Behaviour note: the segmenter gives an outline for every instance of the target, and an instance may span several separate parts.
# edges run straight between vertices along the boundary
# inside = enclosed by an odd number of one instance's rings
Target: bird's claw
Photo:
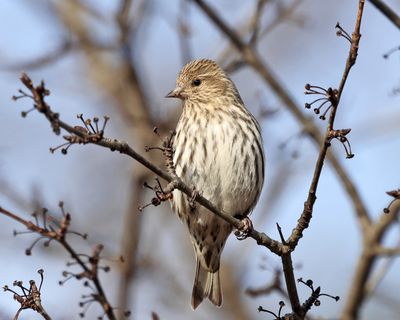
[[[253,230],[253,225],[251,220],[247,217],[246,217],[242,219],[239,227],[234,233],[238,240],[243,240],[247,238]]]

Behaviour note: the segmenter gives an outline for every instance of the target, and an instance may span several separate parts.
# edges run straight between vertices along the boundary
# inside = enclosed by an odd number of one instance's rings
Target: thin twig
[[[399,15],[397,15],[395,11],[394,11],[387,5],[382,1],[380,0],[369,0],[376,8],[390,20],[393,24],[399,28],[400,28],[400,19]]]
[[[250,45],[255,45],[257,42],[259,37],[261,20],[264,8],[268,1],[264,0],[258,0],[255,10],[254,16],[250,22],[251,28],[250,26],[251,32],[251,34],[249,42]]]
[[[296,280],[294,275],[292,259],[291,258],[291,252],[283,254],[281,258],[283,268],[283,272],[285,277],[286,286],[288,294],[292,308],[293,313],[297,316],[303,318],[307,310],[302,310],[300,303],[298,294],[297,289]]]
[[[190,35],[191,31],[190,26],[190,15],[189,6],[186,0],[182,0],[179,6],[180,8],[179,16],[177,20],[178,26],[179,41],[181,58],[184,65],[192,60],[192,52],[190,44]]]
[[[290,18],[298,7],[302,4],[303,0],[295,0],[286,7],[282,8],[268,25],[261,31],[260,32],[260,38],[262,38],[266,35],[270,33],[285,19]]]
[[[130,10],[132,6],[132,0],[123,0],[120,5],[116,19],[118,23],[120,35],[119,36],[120,42],[121,44],[125,44],[129,41],[130,31],[130,25],[129,20],[130,14]]]

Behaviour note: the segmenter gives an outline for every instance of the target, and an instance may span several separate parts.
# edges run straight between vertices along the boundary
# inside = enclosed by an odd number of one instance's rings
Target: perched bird
[[[177,175],[187,184],[191,186],[222,211],[239,219],[243,219],[250,213],[257,203],[264,182],[264,154],[260,126],[254,117],[246,108],[233,82],[217,63],[206,58],[189,62],[179,73],[175,88],[167,96],[183,100],[183,110],[176,129],[173,160]],[[178,215],[181,221],[187,225],[196,256],[196,270],[191,302],[193,310],[207,297],[214,305],[221,306],[222,298],[219,269],[221,252],[232,229],[230,224],[200,205],[193,206],[187,196],[178,190],[173,190],[172,208]]]

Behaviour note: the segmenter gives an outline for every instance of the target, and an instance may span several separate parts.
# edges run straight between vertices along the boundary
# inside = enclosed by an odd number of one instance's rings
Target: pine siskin
[[[256,205],[263,185],[264,175],[264,161],[263,146],[260,127],[253,115],[247,110],[234,84],[223,70],[213,60],[202,59],[189,62],[179,73],[176,88],[166,96],[183,99],[183,110],[177,126],[174,144],[174,163],[177,175],[186,183],[193,186],[206,198],[224,212],[240,219],[246,217]],[[195,251],[197,264],[191,303],[194,310],[206,296],[214,305],[221,306],[222,298],[219,270],[221,253],[228,237],[232,230],[232,226],[202,206],[191,206],[188,197],[176,189],[173,193],[172,207],[179,217],[188,227],[192,243]]]

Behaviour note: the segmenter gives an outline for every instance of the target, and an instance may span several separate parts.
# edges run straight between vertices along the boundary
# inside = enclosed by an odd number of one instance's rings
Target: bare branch
[[[30,91],[35,104],[34,105],[36,110],[44,115],[50,123],[54,133],[59,135],[62,128],[74,136],[71,136],[76,139],[76,143],[83,144],[92,143],[129,156],[134,159],[160,177],[172,184],[173,188],[178,189],[190,197],[193,195],[193,189],[183,183],[181,179],[173,176],[155,165],[146,159],[130,147],[128,143],[119,141],[115,139],[111,139],[89,133],[79,127],[72,126],[64,122],[59,118],[59,114],[53,112],[48,104],[44,101],[44,97],[50,93],[45,87],[43,82],[37,87],[34,86],[31,79],[24,73],[20,79]],[[197,195],[196,201],[229,223],[233,225],[236,229],[240,229],[242,225],[241,220],[235,218],[219,210],[208,200],[201,195]],[[282,251],[281,243],[268,237],[265,233],[261,233],[255,230],[251,230],[249,236],[256,240],[258,244],[263,245],[276,254],[280,255]]]
[[[35,311],[41,315],[45,320],[51,320],[51,318],[42,305],[41,300],[41,292],[40,292],[44,277],[43,276],[43,271],[41,268],[38,272],[41,278],[41,282],[38,288],[34,280],[30,280],[29,283],[30,284],[29,288],[25,288],[22,281],[14,281],[13,286],[19,287],[21,294],[9,288],[7,285],[3,286],[3,290],[7,292],[7,291],[13,293],[13,299],[20,303],[20,307],[14,317],[14,320],[17,320],[22,310],[29,309]]]
[[[386,256],[399,256],[400,254],[400,247],[389,248],[385,247],[383,247],[379,246],[375,248],[375,252],[377,255]]]
[[[350,49],[341,81],[337,90],[322,90],[326,92],[328,101],[331,103],[330,113],[327,131],[325,137],[325,141],[321,147],[317,162],[315,168],[314,175],[309,190],[308,196],[304,206],[304,210],[300,218],[296,227],[289,238],[288,242],[293,244],[293,249],[302,236],[302,232],[307,228],[312,215],[313,208],[316,198],[316,191],[324,160],[331,140],[336,134],[340,134],[333,128],[337,110],[339,105],[340,99],[342,93],[351,68],[355,63],[357,58],[360,36],[361,38],[360,30],[361,22],[364,6],[364,0],[360,0]],[[320,93],[313,90],[312,86],[306,85],[306,89],[309,90],[313,93]],[[344,137],[350,130],[345,131],[341,130],[344,132]]]
[[[32,61],[27,61],[4,65],[2,68],[10,70],[30,70],[40,68],[55,62],[64,56],[68,54],[72,50],[76,48],[70,40],[66,40],[58,46],[55,50],[40,57],[30,60]]]
[[[191,60],[192,55],[190,43],[190,35],[191,31],[190,26],[190,15],[189,6],[186,0],[182,0],[179,6],[180,8],[179,16],[177,21],[178,25],[179,40],[180,50],[183,65],[187,63]]]
[[[255,12],[253,17],[250,22],[251,28],[251,36],[249,42],[250,45],[255,45],[257,42],[259,36],[260,30],[260,25],[263,12],[264,8],[268,1],[264,0],[258,0],[255,10]]]
[[[61,201],[59,205],[63,213],[63,217],[56,229],[48,224],[48,218],[46,215],[47,209],[43,209],[43,221],[41,226],[36,214],[34,214],[35,222],[29,221],[24,219],[10,211],[0,207],[0,213],[24,225],[28,230],[40,235],[40,238],[34,241],[30,248],[26,250],[26,254],[30,255],[33,247],[40,239],[47,238],[47,245],[53,240],[58,242],[69,254],[76,264],[80,266],[83,271],[77,274],[67,273],[65,275],[79,279],[86,278],[92,282],[96,291],[92,296],[92,301],[98,301],[104,312],[110,320],[115,320],[116,317],[107,297],[102,285],[98,277],[100,254],[104,246],[98,245],[95,249],[92,256],[88,260],[87,264],[83,259],[83,255],[77,253],[73,247],[69,243],[66,238],[67,234],[72,233],[77,234],[85,238],[86,236],[69,230],[71,218],[69,213],[64,212],[63,204]],[[24,304],[28,304],[30,308],[36,311],[40,309],[40,291],[35,286],[31,286],[30,292],[32,296],[33,302],[29,300],[21,300],[21,309],[26,309]],[[42,316],[48,320],[43,314],[47,315],[43,308]]]
[[[400,28],[400,17],[387,5],[382,1],[380,0],[369,0],[376,8],[390,20],[393,24],[399,28]]]
[[[342,315],[340,319],[345,320],[357,319],[362,305],[365,301],[365,297],[369,293],[366,289],[369,282],[368,281],[373,270],[373,267],[382,252],[375,249],[380,247],[384,236],[392,223],[398,219],[400,212],[400,202],[398,201],[393,204],[390,214],[383,213],[378,221],[371,226],[367,237],[364,238],[364,244],[363,249],[359,257],[352,282],[349,287],[350,289]]]

